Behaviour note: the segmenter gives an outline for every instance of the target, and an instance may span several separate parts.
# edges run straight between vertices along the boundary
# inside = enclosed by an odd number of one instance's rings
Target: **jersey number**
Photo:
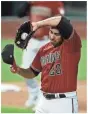
[[[61,75],[62,71],[61,70],[61,65],[60,64],[56,64],[53,68],[52,66],[52,70],[51,68],[49,75],[50,73],[50,76]]]

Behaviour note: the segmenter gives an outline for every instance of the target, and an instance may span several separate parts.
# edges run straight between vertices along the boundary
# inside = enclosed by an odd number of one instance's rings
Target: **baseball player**
[[[54,1],[38,1],[36,2],[25,2],[25,3],[19,10],[18,16],[21,17],[26,16],[24,15],[28,15],[29,19],[30,20],[34,22],[42,20],[53,15],[60,14],[64,15],[64,7],[62,2]],[[48,28],[44,29],[45,28],[40,28],[34,35],[28,44],[27,48],[23,51],[22,63],[22,67],[24,68],[28,68],[31,64],[39,49],[41,47],[44,45],[49,42],[48,35],[48,30],[49,32]],[[39,88],[36,78],[32,78],[34,79],[25,79],[26,81],[26,83],[28,87],[28,99],[25,104],[26,107],[29,107],[35,104],[37,100],[40,88]]]
[[[36,109],[36,112],[34,113],[76,113],[78,112],[78,108],[77,91],[76,93],[77,86],[77,82],[78,64],[80,59],[81,51],[81,41],[79,36],[76,31],[73,27],[69,20],[66,17],[62,16],[56,16],[54,17],[48,18],[44,20],[32,23],[33,29],[33,31],[37,30],[42,27],[49,26],[50,28],[49,32],[49,36],[50,42],[40,48],[32,63],[30,67],[26,69],[20,67],[16,65],[14,68],[13,64],[10,70],[12,71],[10,72],[16,73],[24,77],[25,78],[31,79],[35,77],[41,72],[41,91],[42,93]]]

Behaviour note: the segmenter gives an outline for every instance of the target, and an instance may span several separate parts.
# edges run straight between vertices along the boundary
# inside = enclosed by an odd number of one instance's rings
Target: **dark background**
[[[80,15],[84,15],[83,10],[84,12],[87,8],[87,2],[85,1],[63,1],[65,7],[66,13],[65,15],[71,15],[73,10],[75,11],[75,9],[77,13],[78,12],[77,16],[79,13]],[[16,16],[16,9],[20,6],[18,5],[24,4],[22,3],[26,1],[1,1],[1,16]]]

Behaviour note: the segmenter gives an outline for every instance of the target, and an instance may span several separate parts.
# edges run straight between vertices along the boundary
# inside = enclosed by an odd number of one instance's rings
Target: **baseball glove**
[[[24,23],[18,28],[16,35],[15,42],[16,46],[17,46],[22,49],[25,49],[27,47],[28,43],[35,31],[32,30],[32,26],[30,21],[28,21]]]
[[[6,45],[2,51],[1,55],[2,57],[3,62],[7,64],[13,65],[14,59],[14,45],[13,44],[9,44],[7,45]]]

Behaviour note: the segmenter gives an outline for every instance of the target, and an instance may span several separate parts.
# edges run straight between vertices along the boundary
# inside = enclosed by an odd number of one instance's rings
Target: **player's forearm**
[[[39,28],[45,26],[57,26],[59,23],[62,17],[63,16],[54,16],[56,17],[52,17],[41,21],[37,22]]]
[[[23,77],[26,78],[34,78],[35,76],[33,72],[32,72],[30,68],[26,69],[20,68],[18,68],[18,72],[17,73]]]

